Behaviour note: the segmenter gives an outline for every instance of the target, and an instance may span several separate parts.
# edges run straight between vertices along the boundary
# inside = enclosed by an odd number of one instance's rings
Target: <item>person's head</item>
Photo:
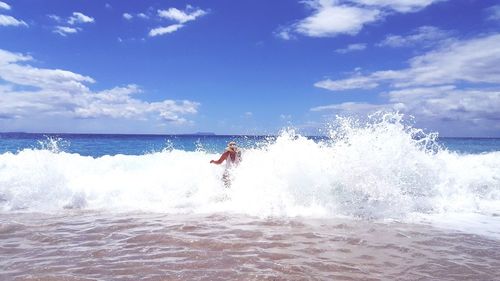
[[[234,151],[238,150],[237,149],[237,147],[236,142],[232,141],[228,143],[228,149]]]

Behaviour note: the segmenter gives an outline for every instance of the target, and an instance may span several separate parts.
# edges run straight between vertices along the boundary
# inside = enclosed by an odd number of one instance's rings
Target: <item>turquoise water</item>
[[[0,133],[0,153],[10,152],[14,153],[26,149],[41,149],[57,147],[58,150],[70,153],[75,153],[85,156],[100,157],[98,156],[123,154],[128,155],[140,155],[155,152],[159,152],[165,149],[175,149],[187,151],[203,150],[209,152],[215,153],[223,150],[227,142],[235,140],[242,148],[253,148],[274,141],[276,136],[238,136],[226,135],[222,136],[194,135],[127,135],[105,134],[42,134],[20,133]],[[437,143],[449,150],[464,154],[476,154],[500,151],[500,139],[496,138],[438,138]],[[328,137],[307,137],[316,141],[328,141]]]
[[[90,156],[97,157],[107,155],[115,155],[119,154],[132,155],[141,155],[154,152],[159,152],[166,149],[175,149],[187,151],[203,150],[211,152],[215,152],[223,150],[229,141],[234,140],[242,147],[253,147],[275,137],[257,136],[214,136],[192,135],[132,135],[100,134],[39,134],[17,133],[0,133],[0,153],[11,152],[15,153],[24,149],[39,149],[54,148],[56,145],[58,150],[70,153],[77,153],[84,156]]]

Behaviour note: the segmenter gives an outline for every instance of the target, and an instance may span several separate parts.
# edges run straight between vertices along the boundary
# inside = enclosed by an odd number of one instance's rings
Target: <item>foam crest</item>
[[[40,149],[26,149],[17,153],[0,154],[0,208],[7,212],[16,210],[51,211],[69,208],[101,209],[113,211],[137,210],[172,213],[202,213],[227,212],[263,216],[312,216],[316,217],[353,216],[367,218],[380,218],[401,219],[413,214],[438,214],[456,212],[500,214],[500,152],[475,155],[461,155],[439,148],[434,134],[427,134],[404,123],[402,115],[378,113],[365,122],[353,119],[339,118],[331,126],[329,140],[315,141],[297,134],[292,130],[286,130],[275,139],[264,142],[244,151],[242,163],[231,172],[231,188],[226,189],[221,179],[224,167],[209,164],[209,160],[220,156],[203,151],[204,143],[197,143],[195,151],[176,150],[169,144],[163,151],[140,155],[119,155],[94,158],[65,152],[47,147]]]

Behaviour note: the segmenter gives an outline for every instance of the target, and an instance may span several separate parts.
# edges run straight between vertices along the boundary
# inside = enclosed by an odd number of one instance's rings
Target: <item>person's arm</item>
[[[230,152],[229,151],[225,151],[227,152],[224,152],[218,160],[211,160],[210,163],[216,164],[220,164],[228,157]]]

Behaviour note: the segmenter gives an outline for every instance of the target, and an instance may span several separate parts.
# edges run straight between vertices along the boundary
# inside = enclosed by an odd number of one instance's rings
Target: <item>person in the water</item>
[[[228,147],[226,148],[224,152],[218,160],[211,160],[210,163],[215,164],[222,164],[225,160],[226,162],[227,169],[228,168],[238,165],[241,160],[241,152],[234,141],[232,141],[228,143]]]
[[[211,160],[210,163],[219,165],[226,161],[226,168],[223,175],[222,179],[226,187],[227,187],[231,186],[230,169],[236,167],[241,161],[241,150],[239,149],[234,141],[230,141],[232,142],[229,142],[227,147],[224,152],[220,157],[218,160]]]

